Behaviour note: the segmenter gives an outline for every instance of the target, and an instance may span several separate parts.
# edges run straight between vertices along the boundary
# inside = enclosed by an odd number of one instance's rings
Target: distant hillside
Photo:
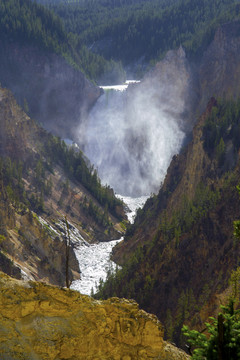
[[[170,49],[176,48],[182,45],[190,56],[197,56],[209,44],[218,25],[227,21],[232,20],[239,16],[239,1],[231,0],[194,0],[168,1],[152,0],[144,2],[140,1],[127,2],[117,1],[91,1],[72,3],[58,3],[52,6],[54,10],[63,20],[68,30],[80,34],[80,43],[85,43],[94,52],[102,55],[109,59],[121,60],[125,65],[142,59],[142,63],[147,63],[151,60],[155,61],[160,58]]]
[[[110,21],[114,28],[114,22],[119,22],[135,13],[139,13],[159,11],[161,9],[166,8],[175,3],[179,2],[179,0],[101,0],[67,1],[44,0],[39,0],[42,4],[46,4],[58,14],[63,20],[67,30],[79,34],[86,31],[92,31],[96,28],[105,27],[110,18]]]
[[[86,77],[96,80],[99,76],[112,71],[115,81],[124,81],[124,75],[121,68],[112,61],[108,63],[102,58],[89,52],[86,48],[82,47],[77,51],[71,36],[66,31],[60,18],[51,11],[38,4],[29,0],[2,0],[0,6],[0,83],[12,91],[20,104],[24,106],[29,115],[44,125],[44,127],[63,137],[72,137],[71,131],[75,132],[75,126],[84,119],[87,113],[97,100],[101,93],[100,89],[92,83]]]
[[[65,273],[66,253],[64,240],[66,236],[65,221],[65,215],[71,227],[75,226],[81,237],[90,242],[103,241],[119,238],[124,227],[119,224],[125,218],[121,201],[115,198],[112,190],[108,187],[102,187],[96,171],[87,163],[81,151],[72,147],[68,148],[64,141],[48,133],[40,127],[21,110],[11,93],[5,89],[0,89],[0,221],[0,264],[1,270],[11,275],[19,277],[24,274],[36,280],[41,280],[60,285],[65,285]],[[70,257],[71,278],[79,278],[79,266],[71,246]]]

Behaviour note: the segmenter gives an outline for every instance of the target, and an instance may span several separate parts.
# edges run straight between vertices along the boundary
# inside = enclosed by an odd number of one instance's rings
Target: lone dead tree
[[[65,217],[66,231],[66,239],[65,243],[66,249],[66,287],[69,288],[71,284],[69,278],[69,263],[70,245],[70,237],[69,226],[66,215]]]

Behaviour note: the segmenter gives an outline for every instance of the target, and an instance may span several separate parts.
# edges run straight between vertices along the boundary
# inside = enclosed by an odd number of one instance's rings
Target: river
[[[86,121],[81,124],[78,130],[79,141],[85,154],[97,170],[103,184],[109,184],[128,206],[130,210],[128,214],[130,222],[134,221],[136,209],[142,206],[150,194],[158,191],[160,184],[164,179],[169,164],[173,155],[179,152],[184,136],[179,125],[179,120],[173,111],[173,98],[164,96],[165,101],[159,100],[159,88],[155,89],[141,84],[133,85],[128,90],[129,84],[136,82],[132,80],[123,85],[103,86],[104,94],[98,100]],[[105,243],[87,244],[83,239],[77,242],[76,255],[79,262],[81,273],[81,279],[73,282],[71,288],[78,290],[84,294],[90,294],[91,290],[95,291],[101,279],[105,280],[109,270],[114,271],[116,265],[110,259],[113,247],[122,239]],[[162,95],[166,90],[166,85],[162,84]]]
[[[92,291],[96,291],[97,287],[101,279],[105,280],[107,275],[108,271],[114,271],[116,268],[116,264],[110,259],[113,247],[120,241],[124,239],[115,240],[108,242],[101,242],[94,244],[89,244],[80,237],[75,235],[71,232],[71,239],[75,239],[75,253],[78,260],[81,272],[81,279],[76,280],[72,283],[71,288],[80,292],[80,293],[90,295]],[[118,195],[118,197],[123,199],[130,211],[127,214],[130,222],[132,223],[134,219],[136,212],[137,208],[142,207],[148,197],[144,196],[137,198],[126,197]]]

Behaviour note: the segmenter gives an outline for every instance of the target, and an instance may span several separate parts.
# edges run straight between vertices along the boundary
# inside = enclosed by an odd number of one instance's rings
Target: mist
[[[135,197],[157,192],[164,178],[173,155],[179,152],[185,138],[187,118],[186,96],[188,92],[188,84],[189,78],[187,72],[183,68],[168,59],[169,64],[163,62],[164,69],[157,69],[139,84],[130,84],[127,90],[123,91],[108,89],[98,100],[85,123],[81,125],[78,131],[78,137],[84,152],[91,162],[97,168],[99,176],[103,184],[109,184],[117,194]],[[184,65],[184,58],[180,64]]]

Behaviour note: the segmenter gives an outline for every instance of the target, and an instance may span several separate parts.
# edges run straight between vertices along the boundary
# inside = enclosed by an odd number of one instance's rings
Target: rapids
[[[80,239],[78,235],[75,242],[75,253],[78,260],[81,272],[81,279],[74,281],[71,286],[72,289],[77,290],[83,294],[91,295],[92,290],[95,292],[100,281],[100,279],[105,280],[107,276],[108,271],[113,271],[116,269],[116,265],[111,259],[111,253],[113,248],[118,242],[124,239],[115,240],[108,242],[100,242],[96,244],[89,244],[81,238]],[[129,209],[128,216],[130,222],[134,222],[133,221],[137,208],[142,207],[147,198],[148,197],[133,198],[129,197],[125,197],[118,195],[118,197],[123,199]],[[71,233],[71,239],[74,239],[74,235],[75,234]]]

